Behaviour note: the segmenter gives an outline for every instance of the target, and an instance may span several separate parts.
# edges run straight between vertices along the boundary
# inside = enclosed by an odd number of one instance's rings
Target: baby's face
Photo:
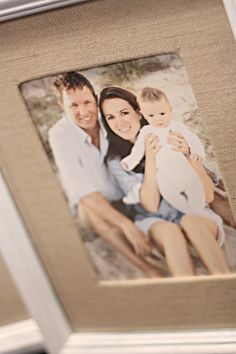
[[[168,126],[171,120],[172,110],[172,109],[168,101],[163,97],[160,101],[144,102],[140,99],[139,102],[141,112],[150,125],[160,128],[164,128]]]

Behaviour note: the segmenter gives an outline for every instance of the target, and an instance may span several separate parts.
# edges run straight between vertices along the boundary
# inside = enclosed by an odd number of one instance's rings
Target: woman
[[[99,105],[104,124],[108,132],[109,146],[107,157],[108,165],[126,196],[125,201],[129,203],[136,203],[140,200],[140,204],[136,205],[137,218],[136,223],[141,229],[148,234],[152,243],[159,251],[165,255],[170,271],[174,276],[195,274],[187,246],[186,238],[192,243],[211,274],[220,274],[229,273],[229,269],[220,246],[217,242],[218,228],[215,222],[209,217],[194,215],[184,215],[168,204],[160,195],[157,185],[155,167],[155,156],[161,148],[157,136],[151,135],[146,139],[145,148],[145,167],[140,164],[133,174],[128,174],[120,167],[120,160],[129,154],[141,127],[146,124],[140,112],[136,97],[130,92],[118,87],[107,87],[101,93]],[[189,152],[188,146],[179,132],[172,132],[168,139],[175,150],[184,152],[187,156]],[[202,179],[207,196],[211,195],[211,185],[205,175],[201,176],[201,170],[197,164],[196,169]]]

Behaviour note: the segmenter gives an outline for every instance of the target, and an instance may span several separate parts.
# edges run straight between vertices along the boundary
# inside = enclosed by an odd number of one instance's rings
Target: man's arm
[[[90,181],[88,174],[86,175],[83,167],[79,161],[78,149],[73,145],[73,141],[70,141],[70,136],[62,133],[61,131],[55,131],[54,126],[49,132],[49,144],[52,150],[54,160],[59,173],[59,178],[62,185],[65,193],[69,201],[71,207],[76,206],[80,198],[87,194],[94,192],[97,190],[94,186]]]
[[[123,231],[124,235],[133,247],[136,254],[139,255],[144,256],[150,253],[150,245],[141,231],[136,227],[132,221],[115,209],[112,206],[107,200],[106,198],[102,196],[99,192],[95,192],[90,194],[83,197],[80,202],[82,206],[84,205],[87,210],[91,210],[98,216],[107,222],[119,228]]]

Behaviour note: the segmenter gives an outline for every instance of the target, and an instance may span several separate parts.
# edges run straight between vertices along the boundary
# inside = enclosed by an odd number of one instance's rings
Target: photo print
[[[223,181],[192,90],[184,64],[178,54],[167,54],[102,66],[86,70],[72,70],[55,75],[32,80],[21,84],[20,89],[26,105],[56,176],[59,180],[72,217],[78,228],[78,237],[82,238],[88,254],[101,280],[111,280],[147,278],[183,277],[206,275],[228,274],[236,271],[236,223],[231,210]]]

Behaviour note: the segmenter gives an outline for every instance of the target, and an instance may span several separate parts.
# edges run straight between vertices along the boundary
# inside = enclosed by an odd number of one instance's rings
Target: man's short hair
[[[159,101],[164,98],[168,103],[168,99],[165,93],[162,91],[158,89],[149,87],[146,87],[142,89],[140,96],[140,97],[144,102],[148,101],[147,102]]]
[[[79,88],[81,91],[86,85],[90,91],[96,100],[97,100],[97,96],[96,95],[93,87],[90,82],[86,77],[79,73],[75,71],[70,71],[72,72],[67,72],[62,74],[57,77],[54,83],[54,85],[60,93],[62,97],[62,93],[64,90],[67,91],[73,89]]]

